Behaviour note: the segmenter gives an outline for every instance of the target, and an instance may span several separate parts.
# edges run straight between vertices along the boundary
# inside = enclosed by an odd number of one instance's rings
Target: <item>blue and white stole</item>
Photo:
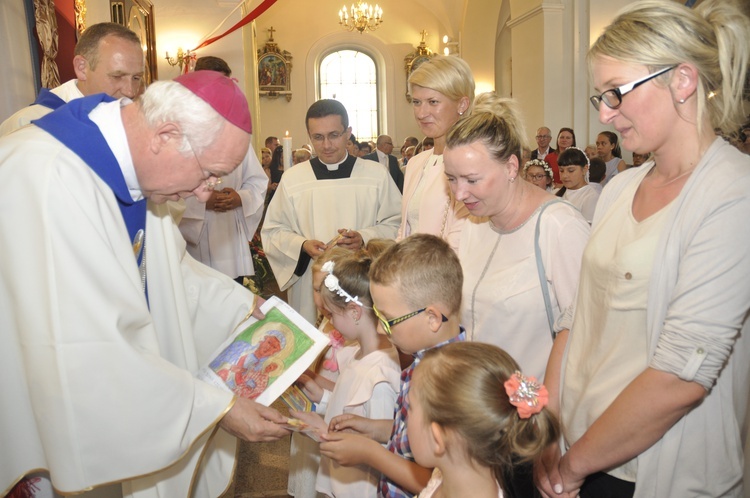
[[[39,105],[55,110],[57,109],[66,103],[64,100],[46,88],[41,88],[40,92],[35,101],[30,105]]]
[[[143,240],[145,231],[147,200],[133,201],[120,167],[115,157],[98,127],[89,117],[90,112],[101,103],[114,101],[115,99],[105,94],[97,94],[74,100],[41,118],[33,121],[34,124],[49,133],[77,155],[109,186],[115,196],[121,213],[126,225],[138,265],[141,266],[143,255]]]

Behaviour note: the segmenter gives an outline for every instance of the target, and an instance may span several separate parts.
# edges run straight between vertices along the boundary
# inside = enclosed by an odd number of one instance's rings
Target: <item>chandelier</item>
[[[364,3],[360,0],[358,0],[356,6],[352,3],[350,15],[345,5],[339,12],[339,24],[351,31],[358,30],[361,34],[368,30],[373,31],[382,23],[382,9],[376,4],[374,7],[368,3]]]

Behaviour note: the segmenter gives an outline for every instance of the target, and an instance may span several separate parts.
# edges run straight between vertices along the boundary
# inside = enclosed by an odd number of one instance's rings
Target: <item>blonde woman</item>
[[[544,465],[537,466],[538,480],[546,496],[601,496],[678,498],[690,496],[747,497],[748,484],[743,482],[743,450],[750,381],[750,326],[747,318],[750,305],[750,224],[745,222],[750,216],[750,159],[714,134],[714,129],[735,130],[742,120],[743,89],[748,73],[750,21],[732,2],[707,0],[692,10],[676,2],[643,0],[626,6],[590,49],[588,59],[596,94],[591,99],[602,123],[613,127],[621,134],[624,148],[641,153],[653,151],[653,162],[621,172],[604,188],[594,216],[591,238],[584,254],[576,309],[562,370],[561,417],[567,451],[563,457],[551,447]]]
[[[461,118],[469,113],[474,99],[474,81],[468,64],[460,58],[448,56],[436,56],[419,66],[409,78],[409,83],[415,119],[426,137],[433,139],[434,148],[423,151],[409,160],[405,176],[400,225],[397,241],[413,233],[428,233],[444,238],[456,251],[462,224],[468,213],[462,203],[456,201],[452,196],[444,175],[443,156],[448,132]]]
[[[566,343],[569,323],[565,319],[565,312],[574,302],[580,269],[581,256],[589,235],[589,226],[578,210],[569,204],[558,200],[550,193],[518,177],[521,172],[519,160],[526,132],[513,101],[485,93],[478,98],[471,116],[460,122],[449,134],[445,155],[445,171],[451,188],[457,200],[462,201],[473,216],[463,225],[458,255],[464,274],[462,320],[470,340],[493,344],[505,350],[522,365],[527,374],[543,380],[549,362],[558,362]],[[514,486],[521,489],[533,489],[530,475],[519,474]],[[558,395],[557,386],[545,382],[553,399]]]

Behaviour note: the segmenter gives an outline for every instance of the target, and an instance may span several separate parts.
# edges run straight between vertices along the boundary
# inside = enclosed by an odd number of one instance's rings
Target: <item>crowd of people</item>
[[[746,493],[750,355],[749,217],[750,213],[750,132],[743,109],[750,63],[750,20],[728,1],[706,0],[693,9],[671,1],[645,0],[625,6],[589,49],[587,60],[596,94],[589,98],[605,127],[592,146],[578,145],[574,129],[538,127],[532,151],[517,102],[488,92],[477,96],[470,66],[457,56],[434,56],[408,76],[414,118],[425,138],[406,137],[397,159],[391,135],[379,135],[372,144],[355,140],[345,106],[333,99],[315,101],[304,116],[311,147],[295,150],[288,165],[277,137],[268,137],[258,156],[250,144],[253,131],[248,103],[223,59],[202,56],[192,72],[142,88],[143,60],[131,32],[110,22],[88,28],[75,50],[76,79],[48,92],[0,126],[0,307],[2,394],[0,490],[12,497],[79,493],[117,482],[124,496],[221,496],[233,476],[237,440],[271,441],[290,436],[290,417],[312,429],[315,441],[295,432],[291,439],[289,493],[297,498],[424,497],[743,497]],[[262,299],[242,284],[254,273],[249,244],[258,234],[280,290],[298,313],[330,338],[330,348],[296,382],[314,404],[311,412],[284,413],[209,385],[193,376],[238,323],[252,315],[260,320]],[[124,76],[115,85],[107,75],[114,64]],[[634,154],[630,167],[622,158],[622,148]]]

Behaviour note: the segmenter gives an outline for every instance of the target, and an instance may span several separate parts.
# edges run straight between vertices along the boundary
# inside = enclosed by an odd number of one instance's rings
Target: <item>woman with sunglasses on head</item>
[[[597,95],[591,98],[602,123],[613,126],[623,137],[623,146],[635,152],[653,152],[653,162],[619,173],[602,192],[594,217],[591,238],[584,254],[576,310],[562,367],[561,414],[566,450],[563,457],[554,445],[536,467],[538,482],[546,497],[575,496],[695,497],[742,497],[743,493],[743,449],[750,380],[750,329],[747,318],[750,305],[750,223],[750,159],[713,134],[715,128],[734,130],[742,119],[742,100],[750,56],[750,21],[731,2],[706,0],[693,10],[674,2],[641,1],[627,6],[592,46],[588,59]]]
[[[415,118],[426,137],[421,144],[427,145],[428,139],[432,139],[433,147],[416,154],[410,161],[405,174],[400,227],[396,239],[400,240],[414,233],[428,233],[443,238],[457,251],[461,227],[468,213],[465,207],[452,196],[444,175],[443,156],[447,134],[455,124],[469,114],[474,100],[475,83],[469,65],[460,58],[451,56],[436,56],[418,67],[409,78],[409,86]]]

